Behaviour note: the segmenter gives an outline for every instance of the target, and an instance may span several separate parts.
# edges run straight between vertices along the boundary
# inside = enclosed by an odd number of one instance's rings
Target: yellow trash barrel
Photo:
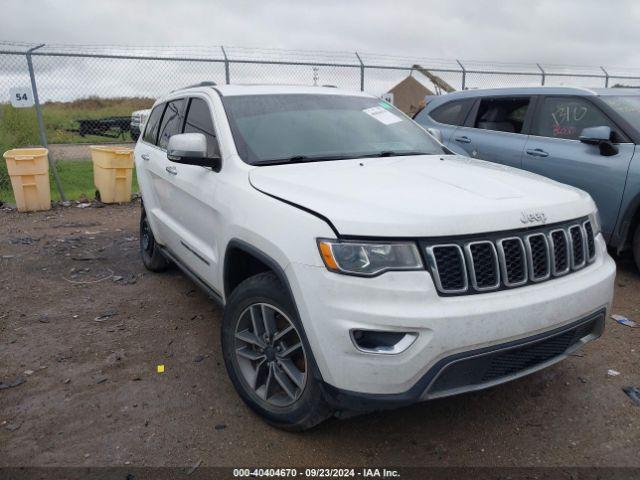
[[[100,200],[105,203],[121,203],[131,201],[132,179],[132,172],[134,164],[133,149],[122,147],[92,146],[90,147],[93,163],[94,183],[96,188],[99,192]]]
[[[46,210],[51,209],[51,198],[49,178],[48,149],[42,148],[20,148],[6,151],[3,156],[6,161],[17,207],[19,212]]]

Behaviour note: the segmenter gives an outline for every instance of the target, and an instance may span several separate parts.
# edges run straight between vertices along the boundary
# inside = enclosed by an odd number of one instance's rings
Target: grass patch
[[[98,119],[117,116],[130,117],[133,111],[150,108],[155,100],[148,98],[108,98],[91,97],[68,102],[45,102],[42,106],[43,120],[47,137],[48,143],[98,143],[108,141],[132,141],[129,131],[125,134],[124,138],[119,137],[115,139],[102,136],[90,135],[82,136],[73,131],[79,128],[78,120],[91,119]],[[35,108],[15,109],[9,104],[0,104],[0,150],[40,144]]]
[[[76,161],[70,161],[58,162],[57,169],[62,185],[66,195],[69,200],[77,200],[80,196],[85,195],[88,199],[93,199],[96,191],[93,180],[93,166],[91,160],[80,160]],[[0,200],[8,203],[15,204],[15,200],[13,194],[10,184],[0,184]],[[61,200],[52,176],[50,175],[51,198],[55,201]],[[134,166],[132,185],[132,192],[139,192]]]

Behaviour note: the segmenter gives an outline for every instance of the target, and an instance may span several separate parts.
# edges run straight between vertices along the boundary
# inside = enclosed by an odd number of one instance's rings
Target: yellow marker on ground
[[[157,364],[157,373],[164,373],[165,370],[165,366],[163,364],[159,364],[158,366]]]

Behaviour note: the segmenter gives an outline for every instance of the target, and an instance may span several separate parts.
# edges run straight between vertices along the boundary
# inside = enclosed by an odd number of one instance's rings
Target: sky
[[[439,65],[458,68],[454,59],[461,59],[468,69],[507,69],[503,64],[519,64],[508,68],[533,72],[533,76],[467,74],[466,88],[536,85],[540,83],[536,62],[549,71],[563,71],[562,66],[586,66],[590,68],[570,70],[599,75],[603,64],[611,74],[640,76],[640,1],[636,0],[474,0],[313,0],[99,0],[0,0],[0,10],[3,18],[0,41],[43,43],[57,45],[102,45],[135,46],[153,52],[209,52],[220,56],[220,48],[210,50],[199,48],[224,45],[232,59],[246,54],[253,58],[293,54],[263,50],[273,49],[319,52],[313,60],[358,63],[353,52],[359,51],[367,64],[379,65],[389,60],[382,55],[404,57],[394,63],[409,67],[416,62],[434,69]],[[33,57],[41,96],[45,100],[66,100],[91,96],[154,96],[204,79],[225,82],[223,64],[123,61],[52,57]],[[235,64],[231,66],[231,83],[282,83],[313,84],[317,73],[318,83],[360,89],[359,68],[342,69],[324,66],[314,73],[311,67],[284,67]],[[23,57],[0,57],[0,93],[29,82]],[[367,69],[364,89],[379,96],[407,76],[408,71]],[[547,84],[561,85],[604,86],[601,78],[547,77]],[[456,88],[462,88],[461,74],[438,73]],[[640,79],[622,83],[640,85]],[[244,50],[238,47],[257,48],[262,50]]]
[[[640,66],[640,54],[636,47],[640,38],[640,2],[633,0],[513,0],[509,1],[481,0],[355,0],[349,1],[327,0],[217,0],[99,0],[3,0],[1,40],[54,43],[87,44],[208,45],[306,50],[361,51],[393,55],[525,63],[529,62],[568,65],[589,65]],[[16,19],[28,20],[29,29]]]

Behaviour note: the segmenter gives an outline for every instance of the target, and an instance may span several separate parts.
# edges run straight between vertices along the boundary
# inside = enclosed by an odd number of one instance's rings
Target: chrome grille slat
[[[574,225],[569,228],[569,236],[572,246],[571,250],[572,252],[572,269],[576,270],[583,267],[585,265],[586,261],[584,234],[581,225]]]
[[[553,229],[549,234],[549,243],[551,251],[551,258],[552,272],[554,276],[559,276],[567,274],[571,270],[570,257],[569,241],[566,230],[562,229]]]
[[[534,282],[539,282],[547,280],[550,276],[551,272],[550,264],[549,245],[546,236],[542,233],[536,233],[525,236],[525,246],[527,251],[527,255],[529,271],[529,278]]]
[[[496,290],[500,285],[500,278],[498,258],[495,246],[491,241],[478,241],[476,242],[471,242],[465,245],[465,250],[467,254],[468,270],[473,287],[478,291]]]
[[[510,237],[497,240],[497,246],[499,255],[503,281],[506,287],[515,287],[523,285],[528,282],[527,264],[526,252],[523,241],[520,237]]]
[[[462,293],[468,291],[468,281],[466,267],[462,250],[460,246],[456,244],[445,244],[441,245],[436,245],[428,248],[427,253],[434,275],[438,289],[444,293]],[[460,264],[460,273],[454,271],[452,275],[454,277],[460,276],[460,281],[459,285],[452,279],[444,278],[444,274],[440,273],[443,266],[447,263],[453,262],[452,251],[458,257]]]
[[[426,252],[429,267],[439,294],[448,295],[461,295],[515,288],[529,284],[543,282],[581,269],[595,260],[597,254],[593,228],[589,220],[584,219],[565,223],[514,232],[488,234],[483,237],[452,239],[444,243],[421,242]]]
[[[590,263],[594,260],[596,255],[595,240],[593,233],[593,228],[590,220],[583,223],[583,230],[586,235],[587,259]]]

